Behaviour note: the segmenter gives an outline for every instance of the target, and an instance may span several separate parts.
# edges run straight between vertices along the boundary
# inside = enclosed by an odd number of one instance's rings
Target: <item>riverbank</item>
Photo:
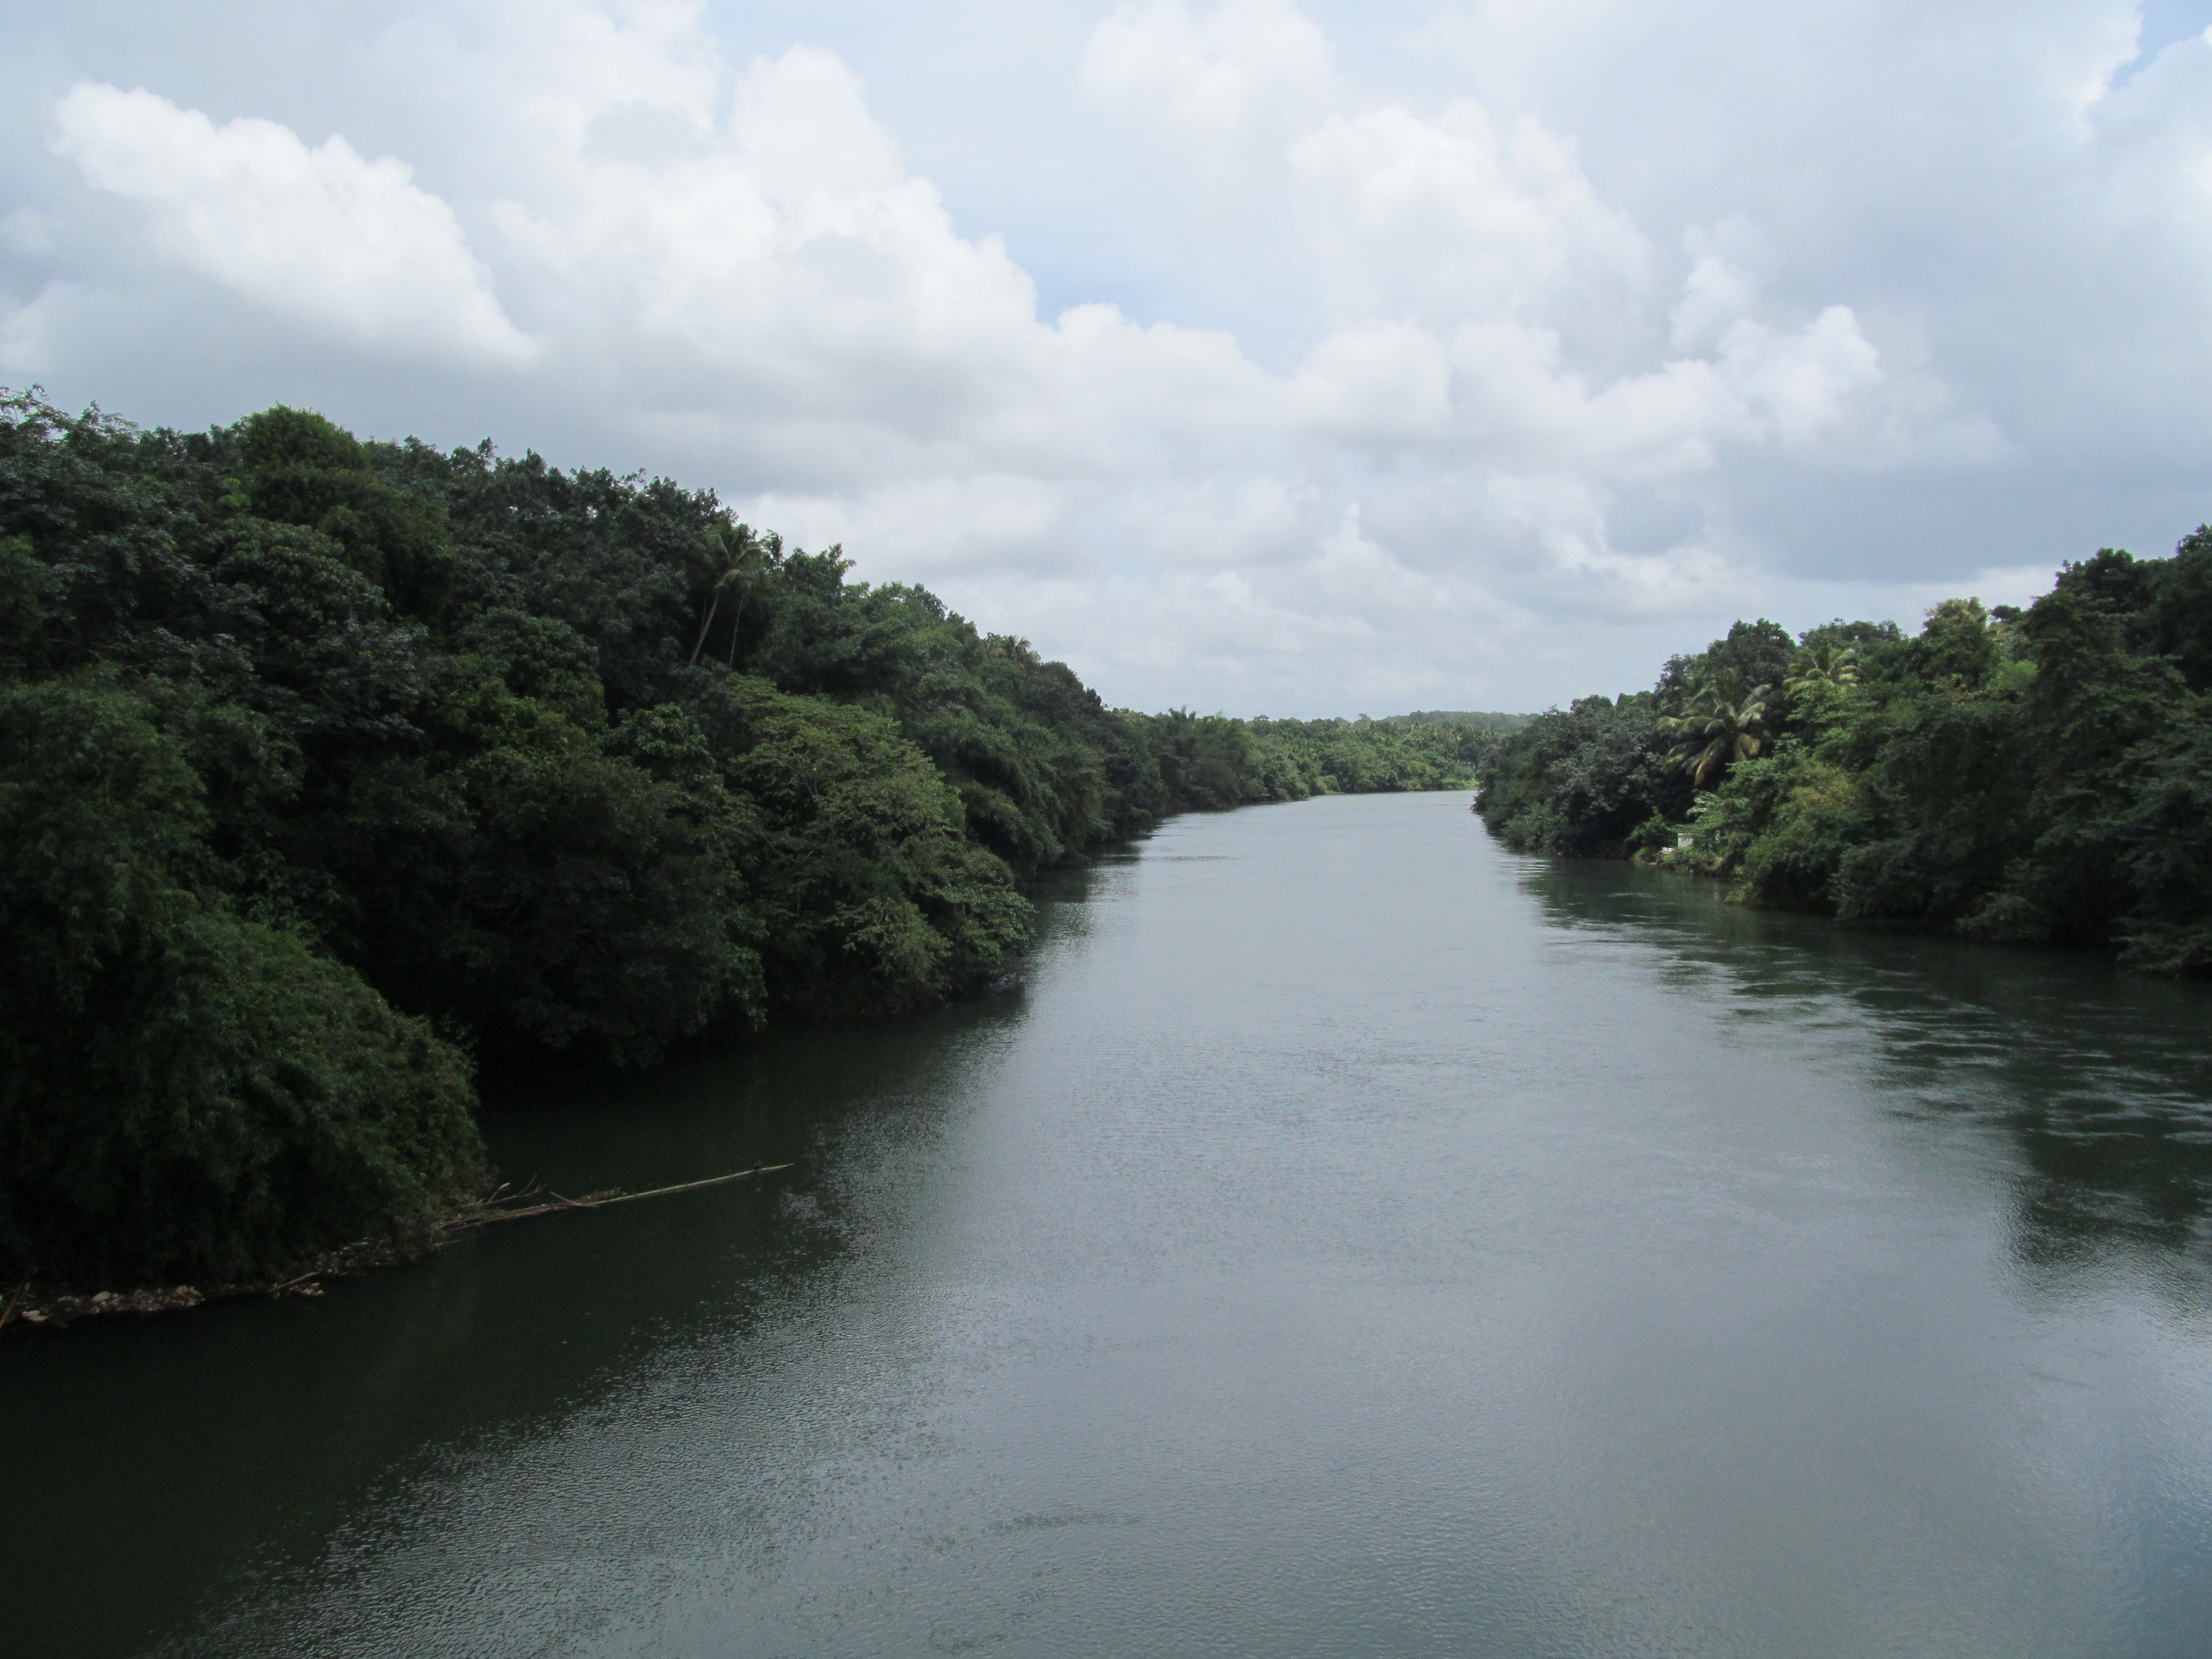
[[[1740,622],[1698,654],[1672,658],[1650,692],[1585,697],[1537,718],[1499,744],[1477,805],[1486,823],[1514,851],[1612,859],[1674,849],[1673,865],[1723,879],[1732,895],[1764,907],[1929,926],[1980,941],[2105,949],[2128,968],[2176,976],[2212,972],[2212,529],[2160,560],[2106,550],[2057,571],[2053,588],[2024,611],[1959,598],[1936,605],[1915,637],[1889,622],[1832,622],[1793,636],[1771,621]]]
[[[586,1211],[720,1186],[787,1169],[789,1165],[775,1164],[634,1193],[611,1188],[570,1199],[556,1194],[514,1193],[502,1187],[438,1218],[428,1240],[410,1243],[397,1239],[358,1241],[323,1255],[301,1270],[271,1279],[76,1292],[44,1291],[27,1279],[0,1309],[0,1331],[13,1322],[58,1329],[90,1317],[180,1312],[215,1303],[255,1297],[319,1297],[328,1280],[359,1277],[380,1269],[416,1264],[463,1236],[500,1223]]]
[[[211,1304],[253,1297],[314,1297],[322,1295],[324,1280],[359,1275],[376,1268],[419,1260],[424,1252],[403,1253],[389,1242],[366,1241],[329,1254],[300,1273],[278,1280],[159,1286],[74,1293],[46,1290],[27,1280],[0,1307],[0,1333],[11,1325],[59,1330],[83,1320],[125,1315],[143,1316],[185,1311]]]

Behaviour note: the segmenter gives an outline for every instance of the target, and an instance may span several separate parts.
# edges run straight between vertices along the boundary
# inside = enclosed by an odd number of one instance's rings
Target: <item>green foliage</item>
[[[1028,939],[1034,915],[1004,862],[965,838],[960,793],[888,718],[866,709],[784,694],[760,680],[724,680],[705,696],[725,776],[756,805],[759,829],[745,860],[757,889],[774,995],[780,1009],[807,1015],[889,1012],[938,1001],[992,976]]]
[[[1662,813],[1655,811],[1624,839],[1624,848],[1646,862],[1671,853],[1677,844],[1678,832]]]
[[[1609,699],[1597,696],[1577,700],[1567,710],[1547,711],[1504,740],[1484,771],[1476,807],[1492,832],[1516,851],[1576,857],[1622,857],[1630,850],[1630,837],[1655,815],[1671,823],[1687,816],[1692,785],[1688,775],[1668,764],[1664,738],[1657,726],[1657,694],[1644,693]]]
[[[1149,751],[1158,775],[1153,805],[1145,814],[1189,807],[1214,811],[1246,803],[1292,801],[1325,793],[1395,793],[1469,787],[1499,740],[1488,716],[1462,720],[1399,716],[1383,720],[1237,720],[1176,708],[1158,716],[1124,715],[1134,738]]]
[[[1972,937],[2026,943],[2117,946],[2130,964],[2168,972],[2212,969],[2212,738],[2207,738],[2212,633],[2212,529],[2189,537],[2171,561],[2140,561],[2111,549],[2061,571],[2053,591],[2025,611],[1947,599],[1910,640],[1891,625],[1836,622],[1807,631],[1786,661],[1786,700],[1777,703],[1746,676],[1769,672],[1788,642],[1771,623],[1741,623],[1698,656],[1674,658],[1645,704],[1655,732],[1682,738],[1673,756],[1711,787],[1692,800],[1659,799],[1650,782],[1650,745],[1627,741],[1619,703],[1595,697],[1542,716],[1508,738],[1486,775],[1478,806],[1495,833],[1518,850],[1617,855],[1640,848],[1680,868],[1721,879],[1743,901],[1948,926]],[[1672,851],[1678,824],[1690,844]]]
[[[2130,891],[2155,899],[2134,907],[2115,927],[2125,963],[2161,972],[2212,971],[2212,711],[2200,700],[2188,714],[2134,753],[2136,769],[2124,800],[2114,813],[2111,841]]]
[[[1841,768],[1791,743],[1768,761],[1750,763],[1735,781],[1754,807],[1747,816],[1750,830],[1738,862],[1741,896],[1759,902],[1796,908],[1824,908],[1835,902],[1834,884],[1847,848],[1857,801],[1856,780]]]
[[[1658,729],[1678,739],[1668,756],[1668,764],[1690,773],[1693,784],[1700,788],[1723,775],[1733,763],[1758,756],[1764,744],[1771,684],[1745,685],[1741,671],[1729,664],[1717,664],[1697,675],[1681,714],[1660,717]]]
[[[1734,623],[1728,635],[1697,655],[1672,657],[1662,670],[1655,694],[1664,713],[1681,714],[1700,685],[1726,678],[1737,688],[1778,685],[1788,678],[1791,664],[1805,648],[1778,624],[1761,619]]]
[[[0,540],[0,672],[20,674],[40,666],[44,654],[41,636],[51,610],[55,584],[52,569],[35,556],[27,538],[17,537]]]
[[[1922,634],[1887,655],[1892,681],[1911,684],[1948,685],[1972,691],[1986,686],[1997,671],[2004,657],[2002,638],[1978,599],[1946,599],[1929,611]]]
[[[598,654],[587,641],[567,623],[510,607],[493,607],[474,614],[459,630],[454,643],[463,659],[501,683],[517,697],[529,699],[561,714],[574,724],[596,731],[605,726],[608,719],[604,692],[598,676]]]
[[[288,934],[235,919],[190,889],[208,868],[204,793],[179,744],[110,674],[0,690],[0,911],[10,946],[0,969],[0,1256],[8,1272],[63,1280],[244,1276],[270,1272],[364,1234],[416,1237],[482,1175],[465,1061],[420,1022],[397,1014],[357,976]]]
[[[0,392],[0,727],[4,732],[9,1073],[0,1084],[0,1261],[73,1277],[255,1273],[364,1234],[414,1237],[480,1174],[465,1065],[426,1020],[496,1052],[519,1042],[641,1063],[715,1024],[906,1010],[962,994],[1003,970],[1033,925],[1018,878],[1182,811],[1350,790],[1437,788],[1472,776],[1497,747],[1506,716],[1278,722],[1111,709],[1072,672],[1014,637],[982,633],[921,587],[854,583],[839,549],[808,553],[734,520],[708,491],[473,449],[362,441],[317,413],[278,406],[204,434],[152,431]]]
[[[1788,696],[1797,698],[1816,690],[1837,690],[1860,683],[1856,647],[1848,645],[1825,641],[1807,643],[1802,653],[1793,661],[1784,688]]]
[[[1155,757],[1166,799],[1204,810],[1219,810],[1253,799],[1272,798],[1263,793],[1261,768],[1250,731],[1244,723],[1218,715],[1200,717],[1186,709],[1174,709],[1146,721],[1146,741]]]
[[[760,1007],[757,921],[747,908],[737,858],[750,816],[724,788],[685,770],[682,750],[704,744],[680,710],[638,712],[601,737],[548,705],[494,689],[472,708],[472,752],[419,769],[398,764],[365,773],[347,807],[354,836],[341,868],[343,885],[359,898],[363,960],[408,1003],[514,1030],[556,1048],[589,1036],[620,1062],[649,1061],[671,1041]]]
[[[313,527],[337,550],[343,562],[383,590],[400,611],[428,617],[441,610],[451,590],[453,574],[443,513],[435,499],[397,487],[375,475],[367,450],[356,440],[318,414],[277,406],[246,419],[238,428],[234,452],[243,468],[244,505],[253,516],[270,522]]]
[[[1980,908],[2002,884],[2008,865],[2020,850],[2027,770],[2015,705],[1934,686],[1910,699],[1898,699],[1881,713],[1881,744],[1872,763],[1856,775],[1857,811],[1849,834],[1850,846],[1835,873],[1832,894],[1838,915],[1954,921]]]
[[[2212,529],[2201,529],[2183,541],[2172,560],[2148,562],[2141,567],[2154,574],[2149,603],[2130,618],[2131,647],[2142,653],[2170,659],[2191,691],[2212,691]]]

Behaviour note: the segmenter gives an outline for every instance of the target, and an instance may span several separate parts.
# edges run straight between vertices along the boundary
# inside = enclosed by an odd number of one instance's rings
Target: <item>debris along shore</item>
[[[360,1240],[318,1258],[303,1270],[283,1279],[149,1287],[84,1294],[40,1292],[33,1281],[25,1281],[0,1299],[0,1328],[12,1322],[58,1327],[84,1318],[121,1313],[149,1314],[193,1308],[210,1302],[257,1297],[320,1296],[326,1279],[359,1276],[374,1269],[418,1261],[465,1234],[498,1223],[592,1209],[718,1186],[793,1167],[789,1163],[760,1166],[635,1193],[612,1188],[573,1198],[534,1188],[515,1191],[501,1186],[441,1218],[430,1241],[410,1247],[395,1240]]]

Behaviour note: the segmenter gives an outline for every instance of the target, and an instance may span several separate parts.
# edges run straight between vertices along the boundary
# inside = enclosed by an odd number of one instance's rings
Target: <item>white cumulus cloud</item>
[[[52,149],[76,163],[91,185],[145,204],[156,245],[185,264],[273,308],[330,326],[362,345],[411,353],[450,352],[508,365],[527,363],[536,349],[503,313],[484,264],[473,255],[452,209],[414,185],[410,167],[389,156],[365,161],[336,134],[312,149],[286,126],[248,118],[222,125],[150,92],[87,82],[73,87],[55,106]]]
[[[671,0],[398,0],[323,58],[263,54],[249,26],[210,17],[204,56],[140,54],[62,18],[82,69],[40,86],[35,143],[0,155],[18,193],[0,228],[0,366],[149,419],[220,421],[282,396],[375,431],[534,446],[560,461],[645,466],[718,489],[750,519],[811,546],[841,541],[869,579],[926,580],[986,625],[1028,634],[1124,700],[1296,711],[1541,703],[1615,677],[1619,690],[1741,611],[1804,625],[1842,609],[1911,617],[1947,568],[1971,585],[2129,538],[2148,552],[2204,514],[2201,433],[2212,408],[2212,46],[2193,34],[2131,59],[2138,18],[2126,0],[1960,0],[1940,16],[1856,3],[1793,14],[1740,0],[1482,4],[1437,14],[1422,0],[1312,13],[1287,0],[1148,0],[1081,9],[1042,3],[995,36],[959,9],[720,9]]]
[[[1183,0],[1150,0],[1150,4],[1121,4],[1097,26],[1085,51],[1080,73],[1084,89],[1101,103],[1157,121],[1178,134],[1216,145],[1261,124],[1321,110],[1332,98],[1333,79],[1328,44],[1320,27],[1285,0],[1228,0],[1209,11],[1194,14]]]

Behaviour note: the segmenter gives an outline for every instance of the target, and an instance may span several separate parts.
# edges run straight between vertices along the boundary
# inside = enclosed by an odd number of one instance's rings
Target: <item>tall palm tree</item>
[[[781,539],[773,533],[757,537],[746,525],[725,521],[707,532],[708,554],[713,575],[708,590],[710,601],[689,660],[693,665],[698,660],[726,592],[735,593],[729,660],[732,667],[745,599],[757,589],[774,554],[781,550]]]
[[[1855,647],[1831,644],[1809,647],[1791,664],[1790,677],[1784,680],[1784,690],[1793,697],[1816,685],[1843,686],[1857,684],[1860,678]]]
[[[1658,729],[1680,738],[1668,757],[1668,764],[1692,770],[1694,783],[1701,788],[1737,760],[1757,757],[1765,744],[1764,721],[1771,686],[1764,684],[1745,690],[1739,671],[1726,667],[1711,670],[1697,684],[1681,714],[1660,718]]]

